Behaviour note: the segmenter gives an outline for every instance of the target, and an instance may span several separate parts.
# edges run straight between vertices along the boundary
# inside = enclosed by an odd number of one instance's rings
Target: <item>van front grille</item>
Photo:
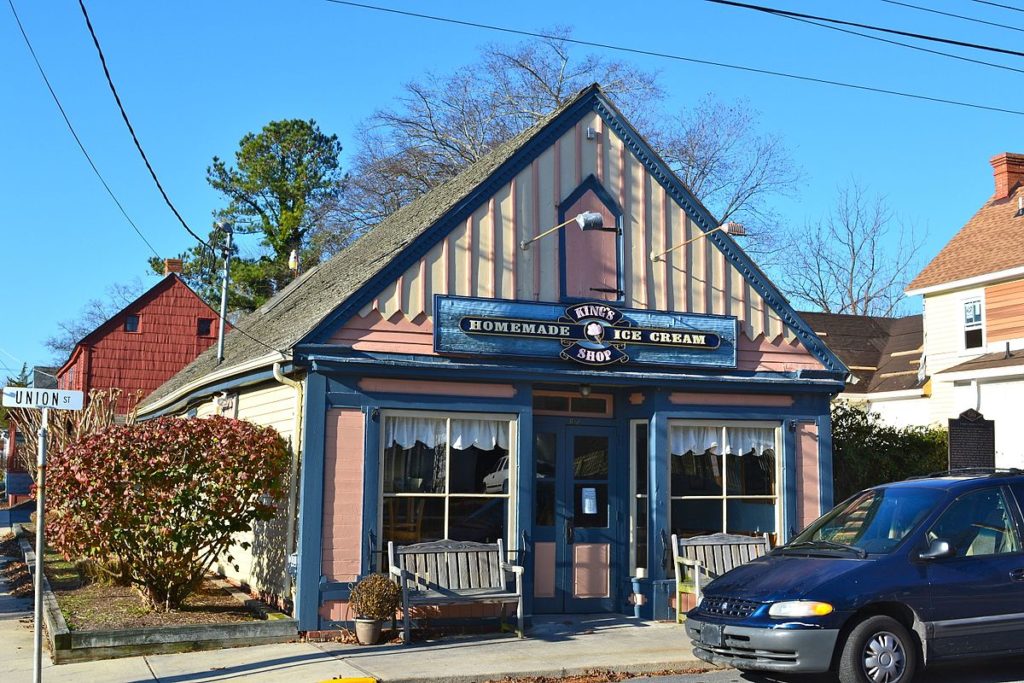
[[[700,612],[711,615],[728,618],[743,618],[751,616],[761,604],[754,601],[724,597],[715,597],[705,596],[700,605]]]

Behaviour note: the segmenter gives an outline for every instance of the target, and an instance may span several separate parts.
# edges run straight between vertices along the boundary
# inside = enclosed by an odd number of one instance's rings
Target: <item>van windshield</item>
[[[940,491],[923,488],[899,487],[865,491],[847,500],[813,523],[781,549],[807,548],[848,549],[860,554],[884,554],[892,551],[935,507],[942,495]]]

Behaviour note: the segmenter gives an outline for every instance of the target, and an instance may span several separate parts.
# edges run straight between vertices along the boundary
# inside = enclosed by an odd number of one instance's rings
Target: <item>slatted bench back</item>
[[[679,554],[683,557],[698,561],[709,575],[716,578],[732,569],[764,555],[771,549],[769,539],[765,537],[753,537],[720,533],[683,539],[679,539]]]
[[[446,591],[454,591],[486,588],[505,589],[505,579],[501,564],[505,557],[503,543],[489,544],[444,540],[398,547],[394,549],[398,566],[418,578],[415,582],[417,588]]]

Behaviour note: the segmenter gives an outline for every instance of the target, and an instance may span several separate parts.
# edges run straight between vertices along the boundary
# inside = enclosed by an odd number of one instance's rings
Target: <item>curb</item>
[[[405,677],[363,678],[356,677],[329,679],[319,683],[480,683],[484,681],[500,681],[507,678],[515,679],[524,678],[560,678],[599,673],[621,673],[634,675],[638,677],[679,672],[698,674],[706,672],[724,670],[692,657],[674,662],[650,663],[641,663],[633,665],[583,666],[527,670],[518,670],[485,674],[465,674],[451,673],[439,675],[418,675]]]

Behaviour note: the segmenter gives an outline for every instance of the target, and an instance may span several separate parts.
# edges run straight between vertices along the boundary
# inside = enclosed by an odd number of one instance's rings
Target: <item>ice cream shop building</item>
[[[360,576],[385,567],[387,541],[404,544],[435,539],[504,541],[513,559],[526,567],[527,614],[631,610],[632,577],[643,574],[642,590],[651,594],[670,572],[668,539],[674,533],[686,536],[720,531],[785,538],[831,504],[830,397],[842,390],[847,370],[797,314],[731,236],[690,193],[595,85],[535,125],[386,220],[329,261],[301,276],[228,335],[223,363],[208,351],[147,399],[142,415],[227,413],[279,428],[295,450],[293,490],[276,523],[256,529],[253,548],[223,570],[260,591],[293,600],[301,629],[325,628],[347,618],[348,585]]]

